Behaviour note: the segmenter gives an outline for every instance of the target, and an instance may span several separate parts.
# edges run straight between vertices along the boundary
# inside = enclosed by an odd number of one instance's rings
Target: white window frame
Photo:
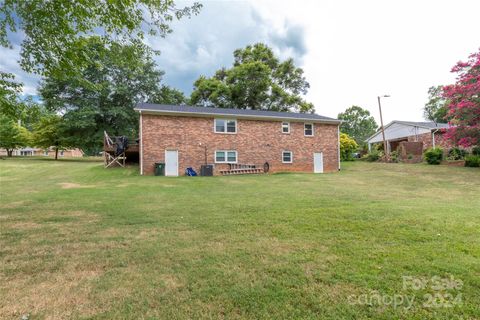
[[[314,124],[312,123],[304,123],[304,136],[309,137],[313,137],[314,135]],[[306,127],[307,125],[311,125],[312,130],[312,134],[311,135],[307,135],[306,132]]]
[[[282,163],[293,163],[293,152],[288,150],[283,150],[282,153]],[[290,153],[290,161],[284,161],[284,154],[286,153]]]
[[[238,152],[235,150],[215,150],[214,157],[215,163],[238,163]],[[217,161],[217,152],[224,152],[225,154],[225,160],[223,161]],[[234,152],[235,154],[235,161],[228,161],[228,152]]]
[[[214,118],[214,124],[213,122],[214,129],[214,133],[225,134],[237,134],[238,130],[238,123],[236,119],[217,118]],[[222,120],[225,121],[224,130],[225,130],[224,132],[220,131],[217,131],[216,121],[218,120]],[[235,122],[235,132],[227,132],[227,123],[228,121],[232,121]]]
[[[290,122],[287,122],[285,121],[281,123],[281,130],[283,134],[289,134],[290,132]],[[286,124],[287,129],[288,129],[286,133],[283,129],[284,129],[284,125]]]

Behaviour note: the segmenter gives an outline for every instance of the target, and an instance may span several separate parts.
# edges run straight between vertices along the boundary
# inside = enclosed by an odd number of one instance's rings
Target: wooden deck
[[[116,166],[125,167],[127,162],[134,162],[138,161],[139,157],[139,146],[138,139],[134,139],[128,138],[128,142],[127,147],[121,154],[117,154],[117,146],[116,142],[118,137],[114,136],[110,137],[105,131],[104,133],[104,144],[103,148],[104,162],[104,167],[106,168]]]
[[[139,144],[135,143],[136,144],[131,144],[129,143],[128,147],[125,152],[126,153],[139,153]],[[104,145],[103,151],[108,152],[114,152],[116,151],[116,147],[114,145],[112,146]]]

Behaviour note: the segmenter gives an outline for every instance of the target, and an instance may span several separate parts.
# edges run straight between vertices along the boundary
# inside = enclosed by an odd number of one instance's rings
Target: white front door
[[[176,150],[166,150],[165,153],[165,176],[178,176],[178,151]]]
[[[314,153],[314,173],[323,173],[323,153],[321,152],[319,153]]]

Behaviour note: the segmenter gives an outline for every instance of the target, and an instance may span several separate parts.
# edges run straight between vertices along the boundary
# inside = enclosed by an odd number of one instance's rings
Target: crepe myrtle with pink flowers
[[[464,147],[468,147],[476,145],[480,145],[480,48],[478,52],[471,54],[466,62],[459,61],[450,71],[458,74],[457,79],[455,84],[445,86],[443,89],[443,96],[447,99],[449,108],[448,115],[451,119],[450,121],[453,126],[447,130],[445,137],[457,144]]]

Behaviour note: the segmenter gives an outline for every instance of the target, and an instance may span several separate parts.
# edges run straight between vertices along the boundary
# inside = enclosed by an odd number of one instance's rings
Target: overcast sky
[[[382,101],[385,123],[395,119],[417,121],[422,121],[422,108],[427,98],[427,91],[430,86],[451,83],[456,79],[449,69],[459,60],[463,60],[480,47],[479,18],[480,0],[389,0],[273,1],[200,1],[204,6],[200,15],[173,24],[174,33],[164,38],[148,38],[148,44],[162,52],[157,59],[159,68],[165,71],[165,82],[189,94],[194,81],[201,75],[211,76],[219,67],[232,65],[232,50],[257,42],[266,42],[282,58],[293,57],[297,65],[303,68],[311,87],[305,99],[315,104],[317,114],[335,117],[350,105],[359,105],[369,110],[378,119],[377,95],[388,94],[392,97]],[[0,69],[15,73],[25,84],[25,93],[34,94],[37,79],[18,70],[18,47],[13,50],[0,48]],[[177,2],[181,7],[189,2]]]

